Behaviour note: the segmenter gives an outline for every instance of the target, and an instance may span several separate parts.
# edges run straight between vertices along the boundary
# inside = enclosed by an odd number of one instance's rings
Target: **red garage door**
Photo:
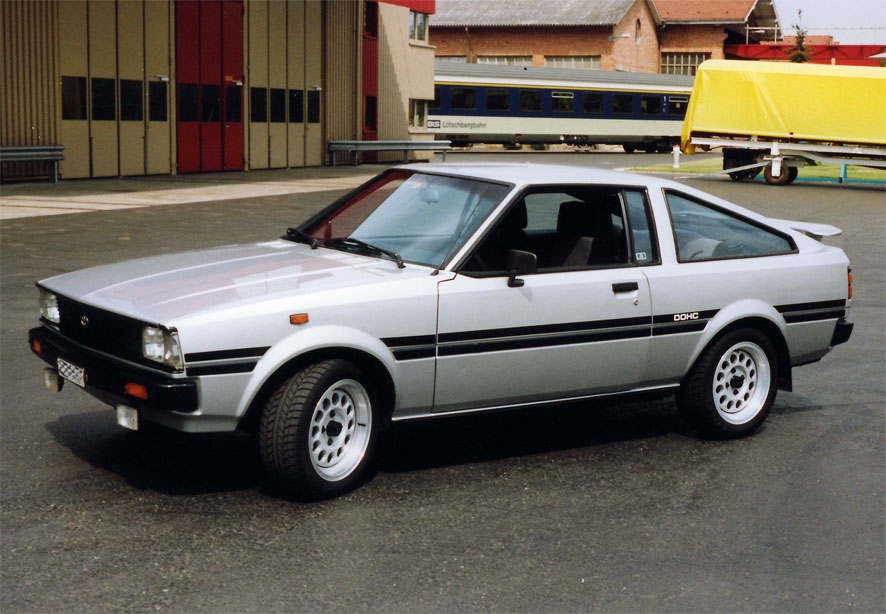
[[[243,4],[237,0],[176,0],[177,141],[178,173],[241,170],[244,166],[242,108],[243,56]]]

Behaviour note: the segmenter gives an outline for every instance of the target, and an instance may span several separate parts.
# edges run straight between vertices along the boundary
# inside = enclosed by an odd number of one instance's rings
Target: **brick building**
[[[537,0],[513,0],[482,2],[474,0],[437,0],[436,11],[430,22],[430,43],[435,46],[438,59],[469,62],[564,67],[653,73],[694,74],[695,68],[706,59],[725,58],[724,46],[728,43],[756,42],[761,32],[780,38],[781,34],[773,0],[562,0],[541,5]]]

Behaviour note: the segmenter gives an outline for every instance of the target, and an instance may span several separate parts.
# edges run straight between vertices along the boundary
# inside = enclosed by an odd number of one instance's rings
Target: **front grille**
[[[142,329],[146,323],[72,300],[59,295],[58,300],[60,316],[59,328],[61,333],[70,339],[86,347],[109,354],[128,361],[156,368],[162,368],[156,363],[144,359],[141,350]]]

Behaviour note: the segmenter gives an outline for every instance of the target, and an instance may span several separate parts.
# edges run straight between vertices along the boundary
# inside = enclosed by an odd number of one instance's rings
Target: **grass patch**
[[[682,156],[679,169],[674,169],[671,163],[632,168],[633,171],[644,172],[691,174],[711,174],[722,170],[722,159],[718,157],[713,159],[707,157],[701,160],[692,160],[690,156]],[[834,164],[823,164],[825,165],[806,166],[799,169],[798,179],[826,179],[839,180],[841,175],[841,166]],[[847,165],[847,180],[872,181],[886,182],[886,170],[851,165]],[[762,173],[757,177],[762,177]]]

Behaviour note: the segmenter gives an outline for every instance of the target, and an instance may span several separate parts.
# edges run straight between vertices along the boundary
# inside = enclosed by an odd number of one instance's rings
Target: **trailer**
[[[768,184],[789,185],[797,176],[799,167],[818,164],[858,165],[886,169],[886,68],[724,60],[709,60],[699,66],[681,134],[681,150],[687,154],[721,148],[723,152],[723,171],[736,181],[754,178],[762,171]]]

